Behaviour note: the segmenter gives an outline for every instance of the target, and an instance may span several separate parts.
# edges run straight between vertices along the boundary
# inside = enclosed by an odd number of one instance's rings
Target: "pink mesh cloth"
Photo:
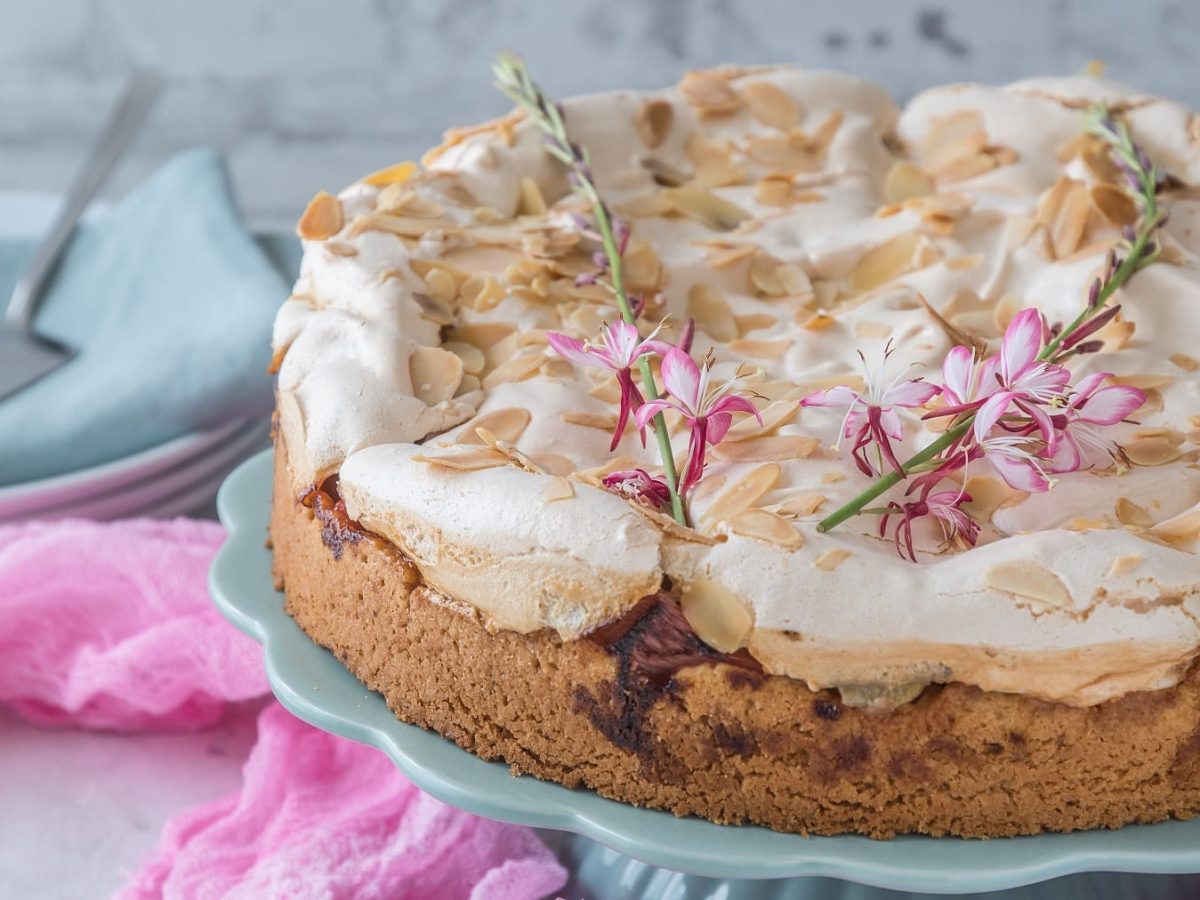
[[[121,895],[128,900],[164,898],[535,898],[554,893],[566,882],[565,871],[530,829],[491,822],[457,811],[421,793],[379,752],[309,727],[272,702],[260,715],[258,741],[243,769],[244,784],[237,794],[175,815],[165,826],[158,849]],[[80,521],[0,527],[0,702],[37,724],[128,731],[199,729],[216,722],[228,704],[267,693],[259,647],[223,620],[208,598],[205,573],[224,531],[213,523],[177,520],[102,524]]]

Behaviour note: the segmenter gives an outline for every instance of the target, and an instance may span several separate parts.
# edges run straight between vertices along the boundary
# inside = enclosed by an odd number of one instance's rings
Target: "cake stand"
[[[1005,891],[988,897],[1026,900],[1075,897],[1188,898],[1200,897],[1200,857],[1200,819],[1118,829],[980,841],[910,836],[880,842],[857,836],[807,838],[748,826],[724,826],[606,800],[587,790],[573,790],[526,776],[514,777],[504,764],[481,760],[435,734],[396,720],[380,695],[367,689],[326,650],[313,643],[283,611],[283,595],[273,589],[270,552],[264,545],[270,505],[272,459],[269,450],[245,462],[226,479],[218,498],[218,511],[230,534],[210,572],[210,589],[219,608],[232,623],[263,644],[266,670],[275,695],[292,713],[319,728],[379,748],[417,787],[451,805],[488,818],[546,829],[548,841],[574,872],[569,896],[673,898],[872,900],[922,895]]]

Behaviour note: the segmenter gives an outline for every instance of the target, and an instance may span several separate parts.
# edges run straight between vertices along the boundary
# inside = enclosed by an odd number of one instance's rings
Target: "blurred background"
[[[182,146],[215,141],[228,154],[245,213],[256,228],[288,226],[316,188],[336,188],[388,162],[418,155],[448,126],[481,120],[507,107],[489,87],[489,62],[501,47],[525,53],[536,75],[555,94],[621,87],[672,85],[686,68],[719,64],[781,62],[842,69],[883,82],[901,100],[932,84],[959,80],[1006,81],[1030,75],[1073,73],[1095,58],[1106,63],[1111,77],[1200,106],[1200,83],[1196,78],[1200,4],[1186,0],[1025,0],[945,2],[746,0],[358,0],[336,4],[317,0],[206,0],[202,3],[166,3],[159,0],[1,0],[0,5],[0,188],[61,190],[124,76],[135,66],[155,67],[168,78],[167,91],[142,139],[109,187],[115,194],[138,182],[153,166]]]

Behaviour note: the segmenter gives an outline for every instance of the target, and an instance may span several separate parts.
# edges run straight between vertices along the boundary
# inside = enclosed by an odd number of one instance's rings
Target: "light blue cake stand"
[[[282,595],[274,590],[265,541],[271,490],[271,456],[269,450],[247,461],[227,478],[218,497],[218,511],[230,534],[211,567],[210,587],[217,605],[232,623],[263,644],[266,670],[276,697],[293,713],[316,727],[379,748],[421,789],[450,805],[493,819],[538,827],[574,874],[564,897],[753,900],[882,900],[927,895],[984,892],[995,900],[1083,898],[1200,898],[1200,865],[1200,819],[1103,831],[979,841],[910,836],[882,842],[854,836],[807,838],[754,827],[718,826],[705,821],[626,805],[529,777],[513,777],[504,764],[484,762],[435,734],[396,720],[380,695],[368,690],[327,651],[313,643],[283,611]]]

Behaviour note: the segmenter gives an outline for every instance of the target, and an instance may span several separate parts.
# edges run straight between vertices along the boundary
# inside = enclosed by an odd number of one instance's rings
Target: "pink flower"
[[[741,412],[752,415],[761,423],[762,419],[757,409],[749,399],[735,393],[739,379],[735,378],[716,388],[710,388],[711,354],[699,368],[690,355],[677,348],[670,348],[663,356],[661,370],[663,383],[670,398],[647,401],[635,412],[638,429],[644,429],[654,415],[669,408],[677,410],[690,426],[688,460],[681,478],[679,490],[683,495],[700,479],[705,465],[706,446],[720,443],[731,426],[733,412]]]
[[[1028,435],[1008,433],[1001,425],[998,433],[993,433],[1005,411],[1003,406],[988,401],[977,413],[973,423],[973,435],[978,448],[993,466],[1004,481],[1014,488],[1031,493],[1040,493],[1049,490],[1051,485],[1041,461],[1032,447],[1033,442]]]
[[[653,509],[661,509],[670,505],[670,494],[666,482],[641,469],[614,471],[602,479],[604,486],[612,492],[628,499],[636,500]]]
[[[978,538],[980,527],[961,507],[963,503],[970,502],[972,497],[961,489],[929,493],[931,484],[926,487],[924,495],[915,500],[900,504],[893,501],[887,507],[888,511],[881,516],[879,531],[880,537],[885,536],[889,518],[895,514],[901,517],[894,535],[897,550],[901,557],[916,561],[911,528],[916,519],[931,515],[940,527],[945,547],[958,536],[970,546],[974,546]]]
[[[952,415],[977,407],[999,389],[999,382],[995,379],[1000,360],[997,355],[981,360],[977,358],[973,349],[959,344],[950,350],[943,364],[943,395],[948,405],[925,417]]]
[[[891,350],[885,351],[883,364],[876,370],[870,370],[860,352],[866,374],[866,392],[861,393],[846,386],[838,386],[804,397],[802,406],[837,408],[846,408],[840,439],[854,439],[852,453],[859,469],[870,478],[880,474],[881,464],[867,457],[866,451],[873,443],[878,449],[878,454],[900,474],[904,472],[892,449],[891,441],[904,439],[902,421],[894,409],[919,407],[939,393],[942,388],[919,379],[903,380],[904,372],[885,387],[881,377]]]
[[[1038,359],[1047,331],[1045,320],[1037,309],[1026,309],[1018,313],[1007,328],[998,354],[999,364],[995,375],[1002,390],[992,394],[980,410],[996,407],[1000,412],[994,417],[997,421],[1011,406],[1015,406],[1031,420],[1052,452],[1058,439],[1049,416],[1041,406],[1062,401],[1071,374],[1064,368]]]
[[[601,344],[595,345],[555,332],[547,332],[548,342],[559,355],[580,365],[606,368],[615,372],[620,389],[620,405],[618,418],[609,451],[615,450],[623,435],[631,413],[640,408],[644,398],[633,380],[631,367],[640,357],[652,353],[664,354],[671,347],[664,342],[656,340],[657,328],[643,341],[636,327],[623,321],[618,321],[611,325],[601,325]]]
[[[1059,439],[1049,466],[1053,473],[1071,472],[1083,468],[1102,467],[1122,458],[1122,452],[1117,444],[1101,432],[1101,427],[1115,425],[1133,413],[1146,402],[1146,393],[1132,386],[1103,384],[1113,375],[1101,372],[1086,377],[1076,386],[1063,412],[1051,417]]]

